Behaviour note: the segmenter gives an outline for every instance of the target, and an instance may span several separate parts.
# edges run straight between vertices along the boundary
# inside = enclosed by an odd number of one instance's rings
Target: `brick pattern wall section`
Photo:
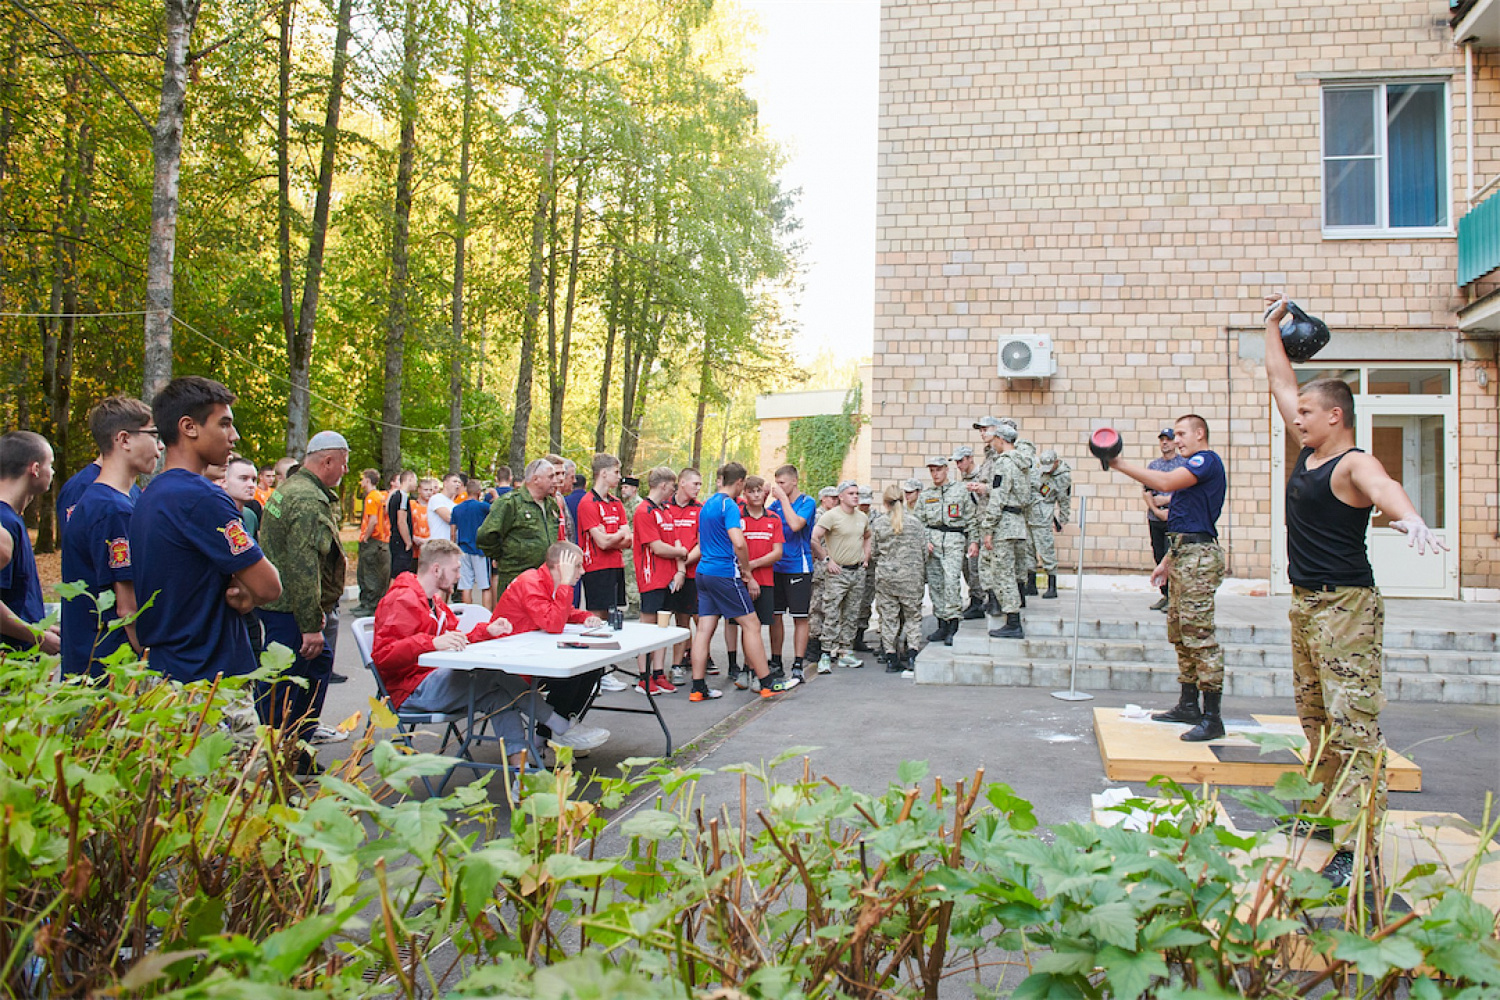
[[[1139,487],[1120,476],[1104,474],[1083,446],[1089,431],[1105,422],[1122,430],[1132,459],[1153,458],[1156,429],[1183,412],[1206,416],[1231,475],[1231,498],[1223,523],[1234,576],[1268,577],[1273,539],[1270,524],[1270,405],[1262,370],[1238,358],[1238,329],[1257,325],[1262,293],[1286,287],[1335,329],[1457,329],[1456,244],[1452,238],[1326,240],[1321,233],[1321,74],[1427,71],[1449,78],[1454,214],[1465,211],[1463,52],[1453,47],[1444,4],[1433,0],[1309,4],[1302,0],[1178,0],[1060,4],[1052,0],[883,2],[872,470],[877,484],[919,473],[925,454],[978,440],[971,421],[986,413],[1015,415],[1027,437],[1068,457],[1080,489],[1094,495],[1091,566],[1143,572],[1151,562]],[[1495,538],[1495,365],[1484,388],[1465,363],[1461,383],[1463,587],[1500,585],[1500,547]],[[995,376],[997,337],[1028,330],[1052,335],[1060,372],[1046,385],[1006,384]],[[1476,170],[1482,182],[1500,169],[1500,64],[1493,52],[1476,57]]]

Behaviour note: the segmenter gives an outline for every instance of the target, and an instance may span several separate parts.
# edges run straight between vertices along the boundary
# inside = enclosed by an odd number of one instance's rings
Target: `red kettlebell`
[[[1119,456],[1123,447],[1123,443],[1119,433],[1112,428],[1104,427],[1093,432],[1090,437],[1088,446],[1090,450],[1100,461],[1103,469],[1108,470],[1110,466],[1110,461]]]

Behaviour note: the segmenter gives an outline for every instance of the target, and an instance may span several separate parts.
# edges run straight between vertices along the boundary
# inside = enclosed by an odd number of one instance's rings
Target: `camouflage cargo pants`
[[[1034,542],[1032,530],[1028,524],[1028,536],[1021,540],[1022,547],[1018,557],[1018,575],[1023,579],[1029,574],[1034,574],[1038,564],[1038,554]]]
[[[877,587],[875,593],[875,606],[879,621],[881,641],[886,653],[892,654],[903,649],[914,652],[921,648],[922,589],[919,584],[915,589],[908,586]]]
[[[851,650],[860,600],[863,594],[866,572],[863,567],[857,565],[852,569],[842,567],[838,573],[828,573],[824,580],[822,646],[825,653]]]
[[[962,569],[967,543],[965,536],[957,532],[934,531],[929,532],[929,541],[933,548],[926,561],[926,578],[935,616],[940,619],[957,619],[961,613],[961,589]]]
[[[640,616],[640,594],[634,568],[632,547],[627,547],[622,554],[626,585],[627,601],[626,609],[629,617],[635,618]]]
[[[1384,817],[1387,801],[1385,766],[1386,747],[1378,717],[1386,702],[1382,684],[1384,605],[1376,588],[1346,587],[1327,592],[1295,587],[1291,609],[1294,691],[1299,719],[1309,743],[1309,756],[1318,755],[1311,778],[1324,786],[1318,798],[1304,807],[1306,811],[1352,823],[1366,804],[1373,802],[1372,826],[1377,830]],[[1342,847],[1357,838],[1357,829],[1342,822],[1335,830],[1335,839]]]
[[[371,539],[359,542],[356,574],[360,592],[359,602],[356,608],[356,617],[373,616],[377,605],[389,587],[390,579],[390,556],[387,542]]]
[[[1168,585],[1167,636],[1177,649],[1180,684],[1195,683],[1201,691],[1218,692],[1223,689],[1224,657],[1216,637],[1215,620],[1215,595],[1224,575],[1224,553],[1217,543],[1173,543]]]
[[[825,561],[819,560],[815,562],[811,580],[811,591],[809,603],[809,636],[821,640],[824,620],[824,595],[826,576]]]
[[[987,589],[994,592],[1004,614],[1019,612],[1021,598],[1018,582],[1024,571],[1025,540],[994,538],[991,549],[980,548],[982,582]]]
[[[867,564],[864,585],[861,593],[855,625],[856,630],[865,630],[869,628],[870,620],[876,592],[876,578],[877,560],[872,557]]]
[[[1035,555],[1033,569],[1040,568],[1050,576],[1055,575],[1058,567],[1053,526],[1050,517],[1044,524],[1028,526]]]
[[[981,582],[980,573],[980,558],[977,554],[973,557],[965,556],[962,563],[962,577],[971,601],[977,596],[982,602],[984,593],[984,588]]]

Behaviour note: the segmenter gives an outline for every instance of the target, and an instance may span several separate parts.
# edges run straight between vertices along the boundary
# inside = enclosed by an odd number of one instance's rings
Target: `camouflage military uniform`
[[[1170,536],[1169,603],[1167,610],[1167,636],[1176,648],[1179,666],[1179,684],[1196,684],[1201,692],[1222,692],[1225,659],[1216,638],[1215,621],[1215,594],[1224,576],[1224,554],[1217,542],[1182,542],[1176,534]]]
[[[809,636],[821,642],[824,619],[824,594],[827,575],[825,560],[814,558],[811,577],[809,608]],[[813,526],[824,511],[820,508],[814,511],[812,520]]]
[[[884,651],[893,654],[903,650],[914,652],[921,646],[921,606],[925,580],[926,547],[929,533],[912,510],[904,510],[901,534],[895,534],[892,516],[883,513],[871,520],[871,564],[879,557],[879,568],[871,574],[875,579],[875,600]]]
[[[979,557],[977,553],[973,558],[966,556],[963,563],[963,579],[970,596],[980,595],[981,601],[984,590],[979,573]],[[994,454],[986,447],[982,460],[976,462],[974,467],[970,473],[962,476],[962,483],[967,490],[970,483],[989,484]],[[970,492],[969,499],[973,508],[973,521],[977,524],[986,498],[982,494]]]
[[[840,565],[837,574],[829,568],[823,584],[821,645],[824,653],[847,652],[852,649],[858,611],[857,603],[862,595],[867,574],[862,554],[858,561]],[[853,531],[856,526],[861,537],[867,529],[868,516],[855,509],[853,522],[847,530]],[[841,508],[833,508],[832,514]],[[833,519],[822,523],[831,524]]]
[[[856,632],[865,632],[869,627],[876,591],[876,581],[877,559],[873,550],[866,565],[865,581],[861,593],[855,623]],[[872,530],[874,521],[878,516],[885,516],[879,511],[873,508],[869,513],[870,523]]]
[[[1057,572],[1058,564],[1054,539],[1054,519],[1059,524],[1067,523],[1070,514],[1071,469],[1060,461],[1055,472],[1043,472],[1039,465],[1033,468],[1031,476],[1032,487],[1035,499],[1028,516],[1028,528],[1039,566],[1052,577]]]
[[[984,586],[996,594],[1003,614],[1018,613],[1022,604],[1018,581],[1025,540],[1027,536],[1026,516],[1031,492],[1030,480],[1022,459],[1013,458],[1015,451],[1003,453],[995,465],[996,485],[992,487],[980,526],[980,534],[991,538],[991,547],[981,549],[981,570]]]
[[[1294,586],[1291,612],[1294,691],[1299,718],[1309,743],[1309,756],[1318,755],[1311,778],[1323,786],[1318,798],[1303,808],[1311,814],[1323,813],[1340,821],[1353,821],[1374,792],[1374,813],[1370,820],[1378,830],[1387,805],[1385,765],[1386,747],[1378,717],[1386,701],[1382,684],[1384,602],[1377,588],[1349,586],[1327,592]],[[1345,846],[1354,838],[1355,830],[1342,824],[1335,829],[1335,841]]]
[[[1013,458],[1022,468],[1026,481],[1027,500],[1024,505],[1027,509],[1026,516],[1029,524],[1037,497],[1032,477],[1037,465],[1036,459],[1037,451],[1035,444],[1027,439],[1018,439],[1012,452]],[[1017,561],[1017,579],[1025,579],[1030,575],[1034,583],[1034,575],[1037,565],[1037,555],[1029,528],[1023,540]]]
[[[640,595],[634,569],[633,556],[634,544],[623,547],[622,555],[626,584],[628,616],[633,619],[640,616]],[[641,502],[641,498],[639,494],[624,502],[626,517],[625,523],[633,528],[635,512]]]
[[[923,488],[918,499],[915,514],[927,529],[927,540],[933,550],[926,558],[926,576],[935,616],[941,620],[959,619],[962,609],[960,584],[966,549],[974,537],[974,505],[964,484],[950,480],[942,486],[930,484]]]

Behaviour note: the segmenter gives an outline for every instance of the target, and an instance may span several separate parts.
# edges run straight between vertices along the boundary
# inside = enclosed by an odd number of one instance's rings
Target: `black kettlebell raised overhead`
[[[1309,315],[1292,301],[1286,301],[1287,312],[1280,321],[1280,333],[1282,344],[1289,359],[1295,362],[1305,362],[1312,359],[1319,351],[1329,343],[1331,334],[1328,327],[1321,319]]]
[[[1102,469],[1108,470],[1110,466],[1110,461],[1118,457],[1122,451],[1123,443],[1119,434],[1113,428],[1105,427],[1092,432],[1088,444],[1089,449],[1101,462]]]

